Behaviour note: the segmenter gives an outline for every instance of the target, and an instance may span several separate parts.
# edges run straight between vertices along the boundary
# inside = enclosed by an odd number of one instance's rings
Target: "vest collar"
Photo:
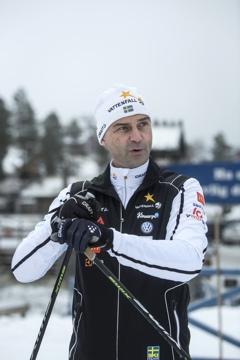
[[[123,187],[124,185],[126,180],[128,181],[128,185],[135,188],[139,187],[143,180],[146,174],[149,162],[148,160],[147,162],[140,166],[136,168],[131,169],[127,168],[120,168],[114,167],[112,163],[110,165],[110,176],[111,182],[114,187]]]
[[[117,194],[111,182],[111,174],[110,169],[111,165],[109,164],[103,173],[93,179],[89,185],[89,189],[92,189],[106,194],[113,197],[118,198]],[[139,185],[139,190],[142,190],[149,187],[159,180],[162,171],[154,161],[150,158],[149,161],[147,171],[145,176],[140,186]]]

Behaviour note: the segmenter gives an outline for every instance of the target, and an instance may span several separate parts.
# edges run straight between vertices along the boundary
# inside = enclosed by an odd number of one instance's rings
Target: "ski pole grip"
[[[93,262],[96,256],[96,255],[92,250],[90,247],[87,247],[84,253],[85,255],[89,260]]]

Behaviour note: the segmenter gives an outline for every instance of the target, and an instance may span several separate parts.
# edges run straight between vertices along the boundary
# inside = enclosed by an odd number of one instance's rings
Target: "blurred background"
[[[104,169],[109,159],[105,151],[97,143],[93,113],[96,101],[101,92],[118,83],[135,86],[139,89],[152,115],[153,133],[152,157],[158,164],[198,178],[204,189],[209,230],[208,234],[209,246],[204,269],[199,277],[191,283],[191,302],[189,308],[190,327],[192,335],[191,352],[193,359],[240,359],[240,139],[240,0],[137,0],[117,2],[106,0],[31,1],[1,0],[0,5],[0,268],[0,337],[3,341],[0,350],[0,358],[6,360],[21,360],[29,358],[58,272],[60,260],[45,278],[31,284],[18,284],[10,272],[11,259],[15,249],[21,240],[45,214],[51,201],[63,187],[76,180],[90,179]],[[58,297],[39,355],[39,359],[67,359],[68,344],[71,332],[71,294],[74,263],[74,258]]]

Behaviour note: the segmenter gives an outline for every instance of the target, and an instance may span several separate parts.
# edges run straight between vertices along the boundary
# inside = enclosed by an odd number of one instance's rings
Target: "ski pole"
[[[63,260],[52,292],[51,297],[46,310],[45,313],[35,344],[31,355],[30,360],[35,360],[37,357],[38,352],[41,345],[44,334],[54,305],[61,286],[63,281],[66,270],[71,256],[72,251],[72,247],[69,246],[67,250]]]
[[[121,293],[125,297],[141,314],[153,327],[167,342],[176,352],[182,359],[187,360],[191,360],[190,356],[181,346],[165,329],[149,312],[134,296],[110,270],[101,261],[91,249],[92,248],[87,248],[84,253],[88,258],[91,261],[95,264],[98,268]]]

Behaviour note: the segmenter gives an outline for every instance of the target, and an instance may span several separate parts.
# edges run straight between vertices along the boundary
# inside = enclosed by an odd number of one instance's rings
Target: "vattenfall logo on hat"
[[[133,95],[132,95],[130,91],[122,91],[120,95],[120,99],[121,98],[125,99],[115,104],[108,109],[109,114],[117,108],[124,105],[131,103],[137,103],[137,102],[143,105],[144,107],[144,103],[141,97],[137,97]]]

